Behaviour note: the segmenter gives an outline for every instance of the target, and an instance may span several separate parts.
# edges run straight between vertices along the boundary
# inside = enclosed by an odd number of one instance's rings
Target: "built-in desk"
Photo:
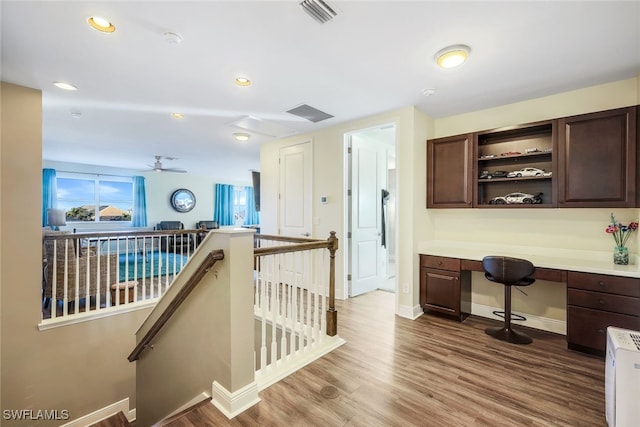
[[[593,354],[603,355],[606,348],[606,327],[613,326],[640,331],[640,271],[637,258],[632,266],[617,266],[610,260],[611,254],[583,251],[563,251],[564,255],[551,253],[543,248],[529,248],[482,245],[476,247],[472,244],[446,242],[419,246],[420,262],[420,304],[425,313],[432,311],[449,315],[461,321],[471,312],[471,271],[483,272],[481,259],[488,255],[501,255],[529,259],[536,267],[534,277],[539,280],[567,283],[567,338],[568,348]]]

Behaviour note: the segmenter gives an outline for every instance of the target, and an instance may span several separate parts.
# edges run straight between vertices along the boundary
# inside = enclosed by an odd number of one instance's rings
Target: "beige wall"
[[[533,246],[611,251],[612,239],[604,233],[611,209],[502,209],[426,209],[426,139],[500,127],[640,104],[639,77],[504,106],[443,118],[433,119],[411,107],[340,125],[305,135],[285,139],[263,145],[261,152],[263,231],[273,233],[277,230],[278,151],[281,147],[312,140],[314,145],[314,182],[313,215],[319,217],[319,225],[314,228],[313,236],[321,238],[331,229],[336,230],[341,241],[341,254],[336,266],[337,295],[345,296],[344,257],[344,146],[343,137],[345,133],[392,122],[397,122],[398,226],[398,290],[407,282],[413,290],[410,294],[397,293],[398,313],[408,316],[419,313],[419,279],[417,246],[428,240],[448,240],[529,245]],[[564,304],[557,304],[564,299],[564,288],[545,285],[548,291],[527,300],[513,299],[516,309],[531,310],[533,314],[559,319],[564,319]],[[502,305],[502,289],[488,286],[479,279],[474,287],[473,303]],[[615,216],[626,222],[639,217],[639,209],[614,209]],[[637,232],[630,244],[631,251],[637,255],[640,237]],[[320,194],[330,196],[334,203],[322,206],[317,199]]]
[[[421,209],[419,224],[425,224],[430,239],[495,243],[575,250],[612,251],[613,239],[604,232],[612,211],[620,221],[627,222],[639,217],[640,209],[594,209],[499,209]],[[435,120],[435,137],[439,137],[561,117],[640,104],[638,78],[611,83],[490,109]],[[540,282],[528,289],[529,298],[514,292],[514,310],[558,320],[565,320],[565,287],[557,284]],[[480,275],[474,275],[472,303],[501,307],[503,289],[489,283]],[[638,254],[638,232],[629,242],[630,252]]]
[[[422,229],[416,234],[414,223],[414,199],[418,193],[424,194],[426,176],[423,165],[426,151],[424,142],[431,132],[429,118],[412,107],[407,107],[402,109],[339,125],[312,133],[280,140],[261,146],[261,216],[263,233],[276,233],[278,226],[277,210],[278,190],[278,160],[280,148],[309,141],[313,141],[313,216],[316,220],[312,234],[314,238],[326,238],[331,230],[335,230],[340,241],[340,247],[336,262],[336,293],[338,298],[346,297],[345,280],[345,258],[346,254],[345,225],[344,135],[347,133],[392,123],[396,124],[397,195],[398,239],[397,245],[398,275],[398,283],[414,283],[414,268],[417,261],[414,248],[415,236],[421,236]],[[397,303],[403,306],[413,306],[417,300],[417,289],[407,294],[398,294]],[[327,195],[330,201],[327,205],[319,202],[320,195]],[[416,175],[425,177],[416,179]],[[424,200],[424,196],[420,196],[420,200]]]
[[[1,340],[1,378],[2,394],[1,409],[68,410],[72,419],[82,416],[128,397],[135,407],[135,365],[128,363],[127,356],[135,345],[134,334],[148,310],[144,310],[39,332],[37,325],[41,319],[41,228],[40,224],[42,147],[41,118],[41,92],[3,82],[1,88],[2,102],[1,191],[0,244]],[[33,421],[15,422],[2,419],[2,426],[34,425]],[[61,421],[37,421],[38,426],[61,425]]]

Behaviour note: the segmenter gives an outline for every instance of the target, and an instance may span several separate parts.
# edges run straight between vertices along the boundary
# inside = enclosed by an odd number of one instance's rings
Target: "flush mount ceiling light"
[[[174,112],[172,114],[171,112],[171,117],[175,119],[184,119],[184,115],[182,113]]]
[[[87,21],[90,26],[95,29],[102,32],[107,33],[113,33],[115,30],[115,26],[107,19],[102,17],[96,16],[91,16]]]
[[[78,111],[71,111],[70,113],[71,117],[76,118],[80,118],[82,117],[82,113]]]
[[[251,81],[248,78],[244,77],[236,77],[234,81],[236,85],[243,86],[249,86],[251,85]]]
[[[466,61],[470,54],[470,48],[465,45],[452,45],[454,46],[449,46],[437,52],[435,56],[435,59],[438,65],[443,68],[452,68],[456,67],[460,65]]]
[[[54,84],[53,85],[61,89],[73,91],[77,90],[77,87],[71,84],[64,82],[56,81],[52,83]]]
[[[233,137],[238,141],[239,141],[243,142],[248,140],[250,137],[251,136],[247,133],[233,133]]]

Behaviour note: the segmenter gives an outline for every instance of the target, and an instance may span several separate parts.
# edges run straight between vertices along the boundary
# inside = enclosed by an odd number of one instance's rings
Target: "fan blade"
[[[164,168],[160,170],[163,172],[181,173],[187,173],[187,171],[186,170],[170,168]]]

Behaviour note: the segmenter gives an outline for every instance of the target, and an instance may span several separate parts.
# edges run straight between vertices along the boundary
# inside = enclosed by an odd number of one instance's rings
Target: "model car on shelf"
[[[489,200],[489,204],[538,204],[542,203],[542,197],[541,197],[543,193],[539,193],[535,195],[530,194],[526,193],[517,192],[513,192],[502,196],[495,197]]]
[[[510,156],[519,155],[523,154],[521,152],[513,151],[510,151],[502,153],[501,152],[500,156]]]
[[[497,156],[494,154],[484,154],[486,155],[482,155],[481,154],[480,159],[489,159],[494,158]]]
[[[507,176],[508,177],[510,178],[515,177],[523,177],[540,176],[544,176],[545,172],[544,170],[536,168],[528,167],[515,171],[509,172]]]
[[[491,172],[484,170],[486,171],[482,171],[478,179],[483,179],[502,178],[506,178],[508,174],[508,171],[495,171]]]

